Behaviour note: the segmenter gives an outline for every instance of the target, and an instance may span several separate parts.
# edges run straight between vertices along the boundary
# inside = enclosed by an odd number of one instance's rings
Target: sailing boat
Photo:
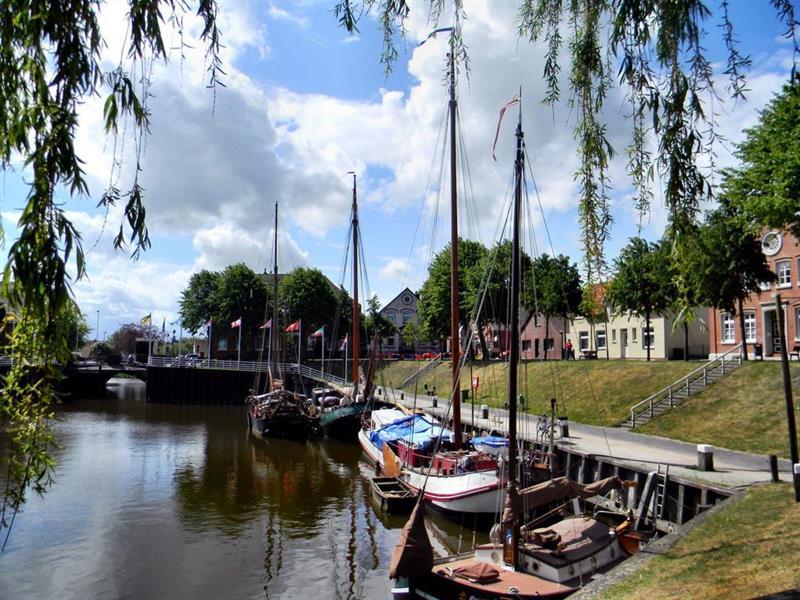
[[[459,378],[461,365],[459,324],[458,279],[458,197],[456,163],[457,135],[456,129],[457,111],[454,27],[437,29],[431,36],[439,32],[450,31],[450,47],[448,57],[449,101],[451,220],[451,284],[450,288],[452,392],[451,401],[453,422],[452,429],[437,445],[439,451],[432,456],[429,451],[434,446],[426,433],[418,431],[419,426],[411,428],[411,437],[403,433],[403,428],[395,428],[402,437],[393,439],[373,430],[358,436],[363,448],[373,461],[385,468],[386,454],[383,450],[383,442],[388,441],[399,454],[399,459],[403,464],[403,480],[413,491],[420,492],[424,489],[425,500],[452,517],[464,514],[484,519],[499,512],[498,492],[502,493],[504,479],[496,457],[487,453],[463,448],[464,442],[461,419]],[[425,417],[428,421],[426,431],[434,431],[431,417]]]
[[[278,253],[277,249],[278,205],[276,201],[275,208],[273,287],[273,311],[269,326],[270,332],[268,377],[265,384],[269,391],[260,394],[261,380],[261,372],[256,373],[254,387],[246,399],[248,424],[252,432],[260,436],[282,437],[298,439],[304,439],[317,433],[319,429],[319,417],[310,413],[305,396],[285,389],[282,380],[275,377],[277,370],[277,352],[273,351],[275,347],[275,333],[278,328],[277,302],[278,298]],[[275,369],[273,369],[273,357],[275,361]],[[263,355],[263,342],[261,351]]]
[[[360,309],[358,301],[359,285],[358,271],[359,263],[359,228],[356,173],[353,173],[352,206],[353,280],[352,323],[351,337],[353,349],[352,356],[352,389],[343,395],[337,406],[324,408],[320,418],[320,425],[327,436],[346,441],[355,441],[362,424],[362,419],[371,408],[381,408],[391,406],[387,403],[372,399],[372,376],[375,364],[371,362],[369,372],[360,395],[359,388],[361,381],[360,358]]]
[[[495,533],[493,542],[477,546],[473,552],[450,556],[434,561],[425,529],[422,504],[417,505],[403,531],[392,558],[389,576],[396,580],[395,595],[427,598],[563,598],[574,592],[583,578],[626,557],[618,537],[630,527],[628,521],[613,529],[591,518],[576,517],[564,520],[547,529],[520,526],[524,500],[529,508],[544,505],[563,497],[591,497],[625,485],[616,476],[584,487],[565,478],[555,479],[517,492],[516,402],[510,401],[509,408],[508,482],[499,536]],[[524,157],[521,113],[516,135],[515,183],[511,279],[510,352],[508,380],[508,398],[517,398],[517,377],[519,358],[520,227],[521,190]]]

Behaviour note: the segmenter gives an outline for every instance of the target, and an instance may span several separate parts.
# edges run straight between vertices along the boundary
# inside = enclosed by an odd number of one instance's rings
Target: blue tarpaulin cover
[[[473,446],[482,445],[494,448],[501,448],[508,447],[508,438],[496,436],[483,436],[481,437],[476,437],[471,440],[473,445]]]
[[[429,446],[441,435],[445,439],[451,439],[452,431],[433,422],[424,415],[413,415],[394,422],[370,434],[370,440],[378,449],[382,448],[384,442],[391,442],[402,440],[409,444],[413,444],[418,449],[424,450]]]

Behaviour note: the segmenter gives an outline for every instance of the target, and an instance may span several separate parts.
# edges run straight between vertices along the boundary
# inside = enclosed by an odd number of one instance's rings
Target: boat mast
[[[275,368],[273,372],[273,379],[277,371],[278,358],[275,343],[276,338],[275,333],[278,327],[278,203],[276,200],[275,207],[274,240],[273,290],[273,306],[270,330],[270,355],[274,358]]]
[[[352,316],[352,364],[353,400],[355,401],[358,393],[359,375],[360,323],[360,313],[358,299],[358,231],[357,193],[356,174],[353,172],[353,193],[352,216],[353,250],[353,293]]]
[[[454,38],[455,32],[451,30],[450,41],[449,64],[450,98],[449,102],[450,134],[451,215],[451,286],[450,290],[451,302],[451,359],[453,399],[452,397],[453,425],[456,451],[461,449],[461,419],[459,365],[460,344],[459,327],[458,274],[458,236],[457,203],[456,141],[456,110],[457,112],[455,65],[455,43]]]
[[[523,136],[520,113],[516,134],[515,186],[514,201],[512,251],[510,331],[510,351],[508,381],[508,394],[509,444],[507,465],[509,482],[508,483],[503,521],[504,559],[509,566],[516,568],[518,563],[519,521],[517,486],[517,439],[516,432],[517,410],[517,375],[519,359],[519,318],[520,272],[520,216],[521,208],[523,161]]]

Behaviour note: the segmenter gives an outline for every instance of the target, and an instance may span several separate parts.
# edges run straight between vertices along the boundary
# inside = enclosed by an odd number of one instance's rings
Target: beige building
[[[612,315],[607,323],[596,323],[592,325],[582,317],[575,318],[570,333],[570,337],[577,359],[584,355],[615,359],[647,359],[647,345],[649,345],[651,359],[684,359],[685,328],[681,325],[675,325],[674,316],[660,316],[651,318],[649,332],[646,328],[645,319],[632,315],[623,315]],[[689,358],[706,358],[709,353],[707,324],[708,320],[708,308],[698,308],[694,310],[695,317],[688,329],[688,342]]]

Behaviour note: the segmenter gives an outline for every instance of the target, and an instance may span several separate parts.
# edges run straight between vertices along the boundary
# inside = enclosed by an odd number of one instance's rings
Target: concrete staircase
[[[671,410],[686,400],[714,383],[740,366],[742,361],[741,344],[723,354],[642,401],[630,408],[630,417],[619,426],[629,429],[640,426],[652,419]]]
[[[417,379],[435,368],[442,360],[442,355],[441,352],[418,370],[412,374],[402,382],[400,384],[398,389],[405,389],[414,383]]]

